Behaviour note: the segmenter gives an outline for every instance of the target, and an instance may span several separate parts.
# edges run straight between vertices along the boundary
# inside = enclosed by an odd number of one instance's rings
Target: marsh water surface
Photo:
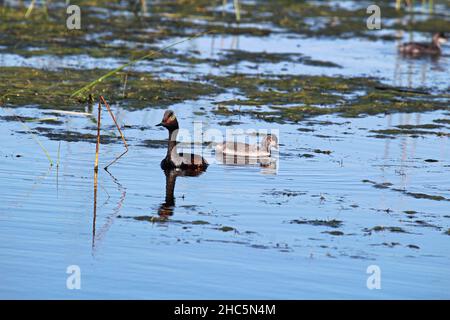
[[[237,25],[232,8],[200,0],[196,6],[172,2],[151,3],[146,14],[134,13],[126,2],[87,2],[86,20],[94,24],[107,17],[114,27],[88,25],[79,33],[66,33],[62,24],[63,8],[55,4],[47,17],[37,8],[28,21],[23,22],[23,7],[1,7],[0,68],[2,106],[0,110],[0,187],[0,298],[131,298],[172,299],[185,298],[276,299],[321,298],[450,298],[450,140],[449,92],[450,46],[443,46],[444,54],[437,59],[407,59],[397,55],[396,46],[400,41],[428,39],[431,27],[449,30],[448,3],[437,1],[435,13],[395,14],[394,1],[381,1],[388,14],[385,30],[365,31],[365,1],[283,1],[286,10],[276,8],[274,1],[242,1],[242,23]],[[166,131],[156,126],[167,107],[175,111],[181,127],[192,131],[195,123],[201,122],[204,130],[251,129],[278,130],[280,144],[275,167],[225,165],[213,160],[205,173],[196,176],[166,175],[159,165],[166,152]],[[149,50],[155,50],[211,27],[216,31],[181,44],[154,59],[141,61],[99,85],[93,95],[102,94],[108,99],[129,144],[129,152],[107,171],[99,170],[97,187],[94,180],[97,105],[85,97],[69,98],[70,94],[90,81]],[[125,149],[112,121],[104,110],[101,123],[100,167],[111,161]],[[81,271],[81,290],[67,290],[67,266],[78,265]],[[380,290],[367,289],[368,266],[377,265],[382,273]],[[50,164],[37,141],[45,147],[54,163]],[[197,141],[209,153],[209,141]],[[360,29],[340,25],[360,22]],[[403,33],[399,27],[405,23],[412,31]],[[331,22],[336,27],[333,34],[325,27]]]

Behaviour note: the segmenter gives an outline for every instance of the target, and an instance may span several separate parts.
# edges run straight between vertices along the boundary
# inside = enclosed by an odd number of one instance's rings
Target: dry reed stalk
[[[92,248],[94,248],[95,244],[96,223],[97,204],[97,200],[98,180],[98,170],[95,170],[94,173],[94,204],[93,211],[92,236]]]
[[[95,162],[94,169],[97,173],[98,169],[99,149],[100,141],[100,134],[101,116],[101,104],[99,101],[98,107],[98,111],[97,128],[97,136],[96,149]]]
[[[128,152],[128,145],[117,121],[109,105],[106,101],[103,96],[100,96],[100,98],[101,102],[105,105],[113,120],[120,134],[125,147],[125,151],[114,159],[114,160],[107,165],[104,169],[107,170],[109,166],[110,166],[120,159],[120,158]]]

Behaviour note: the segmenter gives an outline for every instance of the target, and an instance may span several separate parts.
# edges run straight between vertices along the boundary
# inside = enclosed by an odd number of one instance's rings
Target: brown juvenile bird
[[[447,39],[443,33],[439,32],[434,35],[430,43],[417,42],[411,42],[405,43],[399,46],[399,52],[405,55],[414,56],[428,55],[432,55],[436,56],[441,54],[441,44],[446,43]]]

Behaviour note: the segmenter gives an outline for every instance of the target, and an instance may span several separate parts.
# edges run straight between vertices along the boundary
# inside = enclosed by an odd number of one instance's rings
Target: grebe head
[[[433,39],[433,43],[437,44],[435,45],[440,45],[447,42],[447,38],[444,33],[440,32],[435,34],[434,33]]]
[[[170,110],[165,111],[162,121],[156,126],[162,126],[168,129],[169,130],[178,129],[178,122],[176,117],[173,111],[171,110]]]

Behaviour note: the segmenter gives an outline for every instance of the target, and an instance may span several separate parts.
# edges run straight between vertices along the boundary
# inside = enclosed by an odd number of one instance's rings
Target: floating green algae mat
[[[333,228],[338,228],[342,226],[342,221],[334,219],[330,220],[307,220],[305,219],[301,220],[298,219],[290,221],[291,224],[304,224],[316,226],[325,226]]]
[[[374,79],[357,77],[352,78],[317,76],[268,76],[234,75],[197,77],[195,81],[183,81],[159,78],[147,73],[128,71],[120,72],[97,85],[83,97],[74,99],[69,98],[72,93],[106,72],[105,70],[83,70],[63,69],[56,71],[47,71],[38,69],[19,67],[2,67],[0,74],[0,102],[11,106],[30,105],[59,109],[80,110],[89,102],[89,93],[95,97],[102,94],[111,102],[122,102],[128,109],[136,109],[153,106],[166,107],[181,101],[198,99],[205,96],[214,98],[217,94],[228,91],[239,92],[246,99],[235,99],[215,102],[216,107],[212,106],[211,111],[220,116],[229,116],[244,114],[267,121],[282,122],[297,122],[311,116],[335,113],[345,116],[352,117],[369,114],[400,112],[417,112],[444,109],[449,109],[449,95],[444,93],[431,95],[386,86]],[[429,133],[425,129],[391,129],[399,133]],[[244,110],[234,110],[233,106],[249,106]],[[392,134],[383,130],[382,134]]]
[[[129,58],[142,56],[155,44],[164,39],[179,37],[188,37],[197,33],[214,30],[215,34],[249,34],[257,36],[264,36],[271,33],[270,29],[263,29],[256,27],[246,27],[234,25],[218,24],[208,25],[216,19],[232,21],[234,15],[223,15],[219,12],[207,10],[210,5],[210,1],[196,1],[196,3],[178,2],[160,3],[156,6],[151,6],[150,14],[145,17],[124,4],[111,3],[106,1],[80,1],[82,11],[81,30],[68,30],[66,26],[67,15],[65,6],[50,3],[46,13],[36,7],[28,18],[24,18],[24,8],[0,6],[0,45],[7,47],[7,52],[30,56],[49,54],[54,55],[87,54],[93,57],[125,57]],[[194,21],[204,21],[199,23]]]
[[[78,70],[66,69],[55,71],[48,71],[30,68],[14,67],[2,67],[0,71],[0,102],[10,106],[31,105],[38,105],[42,107],[57,109],[82,110],[86,105],[90,97],[70,98],[71,94],[105,72],[104,70]],[[220,92],[217,88],[203,83],[154,78],[149,74],[129,72],[121,72],[99,84],[90,92],[95,95],[104,95],[110,102],[125,101],[129,108],[141,108],[149,106],[157,106],[164,107],[181,101],[195,99],[201,96]]]
[[[400,227],[392,227],[380,226],[376,226],[372,228],[365,228],[364,231],[367,232],[371,233],[372,231],[377,232],[388,231],[396,233],[407,233],[407,231],[406,231]]]
[[[380,135],[403,135],[418,136],[429,135],[446,136],[450,136],[450,134],[448,133],[443,132],[439,131],[419,130],[411,129],[383,129],[379,130],[371,130],[370,132],[376,133]]]
[[[235,13],[222,10],[222,1],[212,2],[208,0],[170,1],[148,6],[148,14],[142,15],[139,6],[131,6],[124,2],[115,3],[108,1],[77,1],[82,9],[82,19],[81,30],[67,30],[66,25],[67,16],[64,5],[49,2],[47,12],[37,5],[28,18],[24,18],[25,7],[17,7],[13,8],[2,6],[0,10],[0,45],[8,46],[8,51],[23,54],[30,54],[29,47],[33,47],[33,55],[46,54],[62,55],[73,54],[88,54],[94,57],[137,57],[150,46],[163,39],[191,36],[196,33],[214,30],[214,34],[239,35],[249,35],[257,37],[264,37],[281,31],[274,31],[274,26],[286,31],[311,37],[332,37],[347,38],[362,37],[368,39],[395,39],[395,31],[405,29],[402,19],[416,15],[421,19],[410,19],[407,27],[408,31],[431,32],[450,32],[450,23],[445,13],[450,11],[449,1],[439,1],[439,5],[446,11],[429,13],[417,12],[411,13],[404,9],[396,11],[392,0],[377,1],[382,13],[384,32],[368,30],[366,24],[367,17],[366,6],[354,1],[352,6],[341,6],[334,2],[320,2],[312,3],[304,1],[286,0],[281,1],[275,0],[240,3],[241,9],[241,24],[235,23]],[[131,48],[125,44],[132,42],[140,44]],[[115,45],[108,45],[114,40]]]
[[[395,36],[368,30],[365,23],[369,15],[366,11],[368,4],[357,1],[350,2],[350,5],[342,6],[339,1],[318,1],[314,2],[287,0],[270,0],[242,4],[242,8],[252,16],[252,21],[258,21],[262,23],[270,23],[294,32],[310,36],[336,36],[343,38],[364,37],[370,39],[393,39]],[[418,12],[410,13],[407,9],[395,10],[395,1],[389,0],[375,2],[381,8],[384,29],[393,31],[404,28],[402,17],[416,15],[421,19],[413,19],[408,27],[409,30],[425,32],[435,32],[439,30],[450,32],[450,24],[446,14],[450,9],[449,1],[435,1],[443,8],[442,12]],[[321,23],[310,22],[314,18]],[[245,22],[246,15],[242,15]]]
[[[302,75],[297,76],[257,77],[249,75],[238,74],[226,77],[210,76],[209,79],[221,87],[228,88],[233,88],[246,97],[242,99],[237,99],[218,101],[219,106],[215,113],[220,115],[247,114],[266,121],[281,122],[297,122],[311,116],[335,113],[349,117],[354,117],[366,114],[371,115],[382,113],[401,112],[421,112],[449,108],[450,95],[442,93],[432,95],[427,93],[383,85],[376,79],[357,77],[306,76]],[[227,106],[267,106],[270,110],[262,111],[257,109],[241,111],[237,111]]]
[[[270,122],[297,122],[311,116],[335,113],[348,117],[397,112],[419,112],[449,108],[449,93],[428,94],[383,85],[376,79],[359,77],[289,76],[226,74],[218,76],[196,75],[195,80],[185,81],[163,79],[153,73],[121,72],[101,83],[78,100],[67,98],[72,94],[109,70],[71,70],[45,71],[28,68],[1,68],[0,81],[0,102],[12,106],[37,105],[42,107],[77,110],[84,109],[91,93],[94,98],[102,93],[109,102],[122,102],[125,108],[166,107],[181,101],[198,99],[205,96],[213,98],[223,92],[240,93],[233,98],[217,102],[211,109],[215,114],[226,117],[241,114]],[[339,6],[332,2],[279,1],[271,0],[241,3],[241,24],[235,23],[234,13],[221,10],[221,2],[213,3],[206,0],[165,2],[151,7],[148,15],[141,15],[138,6],[129,6],[124,2],[94,1],[80,1],[82,12],[82,30],[67,30],[65,6],[50,3],[47,15],[37,7],[26,20],[22,8],[0,7],[0,52],[19,54],[26,57],[44,55],[56,56],[81,55],[97,58],[124,58],[125,62],[156,50],[160,42],[212,30],[212,34],[247,35],[260,38],[277,33],[290,32],[310,36],[385,38],[386,34],[368,31],[365,22],[367,15],[364,6],[355,1],[353,6]],[[241,49],[225,50],[219,59],[205,59],[193,54],[178,53],[176,49],[165,51],[156,57],[168,65],[180,62],[191,65],[206,63],[227,66],[244,60],[253,63],[278,63],[283,61],[338,68],[335,64],[292,53],[253,53]],[[450,31],[448,19],[441,11],[428,15],[421,15],[421,19],[407,26],[412,31],[429,31],[438,26],[440,31]],[[378,1],[387,22],[382,27],[391,32],[405,27],[396,25],[395,19],[410,15],[404,10],[396,11],[392,1]],[[311,25],[311,20],[322,22]],[[441,6],[450,8],[445,1]],[[241,111],[233,108],[245,106]],[[177,73],[175,66],[170,72]]]

